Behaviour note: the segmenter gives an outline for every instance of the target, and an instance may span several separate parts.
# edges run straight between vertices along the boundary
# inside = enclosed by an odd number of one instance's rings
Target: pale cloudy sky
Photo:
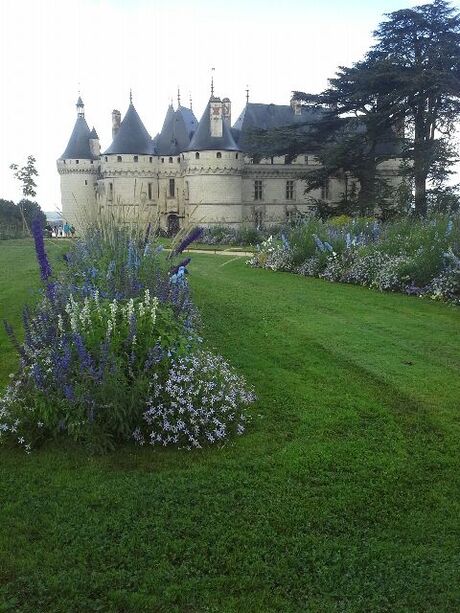
[[[9,169],[11,162],[23,164],[30,153],[36,157],[39,172],[37,200],[45,211],[60,206],[59,178],[55,162],[65,149],[76,118],[75,104],[79,88],[84,102],[88,124],[97,128],[103,150],[111,143],[111,111],[116,107],[124,116],[129,100],[129,89],[133,88],[133,101],[150,134],[154,136],[160,129],[171,96],[176,101],[178,84],[181,89],[181,102],[186,106],[191,92],[195,114],[200,118],[209,95],[211,67],[215,67],[215,88],[217,95],[231,97],[233,121],[244,106],[246,84],[250,85],[250,101],[287,104],[292,90],[320,92],[339,65],[348,65],[360,59],[372,42],[371,34],[385,13],[419,3],[411,0],[326,0],[248,0],[216,1],[204,0],[0,0],[0,197],[18,201],[22,194]]]

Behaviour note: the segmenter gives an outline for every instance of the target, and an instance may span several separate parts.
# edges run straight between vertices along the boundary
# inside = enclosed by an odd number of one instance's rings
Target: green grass
[[[460,557],[459,486],[460,310],[395,294],[382,294],[362,288],[247,268],[242,259],[194,255],[190,275],[196,301],[202,312],[206,342],[222,353],[255,385],[259,398],[248,434],[220,449],[213,448],[193,453],[127,447],[104,457],[87,457],[78,447],[53,444],[26,456],[19,450],[0,447],[0,611],[230,611],[452,611],[460,609],[459,567]],[[0,245],[0,314],[16,321],[36,274],[30,244],[10,241]],[[2,336],[0,380],[5,383],[15,361]],[[63,246],[53,245],[56,259]]]

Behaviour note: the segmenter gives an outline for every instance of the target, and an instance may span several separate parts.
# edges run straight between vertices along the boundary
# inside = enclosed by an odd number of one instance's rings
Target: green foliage
[[[34,217],[39,216],[42,220],[43,227],[46,221],[46,217],[37,203],[27,199],[23,199],[17,204],[11,201],[0,199],[0,239],[14,238],[18,238],[26,235],[27,233],[23,228],[30,226]]]

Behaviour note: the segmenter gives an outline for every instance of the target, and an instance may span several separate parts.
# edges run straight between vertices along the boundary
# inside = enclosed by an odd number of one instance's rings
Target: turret
[[[224,117],[224,101],[215,96],[212,90],[211,96],[195,133],[184,155],[186,160],[185,191],[188,197],[188,207],[196,222],[205,219],[207,224],[232,223],[240,223],[242,212],[242,179],[243,157],[240,150],[233,137],[230,125]]]
[[[84,104],[80,96],[76,102],[77,118],[65,151],[57,161],[57,168],[61,178],[61,199],[63,216],[66,221],[77,227],[81,224],[83,218],[86,214],[87,209],[95,205],[95,188],[98,173],[99,141],[97,134],[94,128],[91,132],[85,119]]]
[[[119,111],[114,110],[112,114],[113,142],[102,154],[101,166],[102,170],[102,180],[99,185],[100,191],[105,194],[108,201],[114,203],[119,202],[126,205],[137,205],[144,201],[153,205],[157,192],[155,148],[152,139],[144,125],[132,102],[132,92],[128,109],[121,123]]]

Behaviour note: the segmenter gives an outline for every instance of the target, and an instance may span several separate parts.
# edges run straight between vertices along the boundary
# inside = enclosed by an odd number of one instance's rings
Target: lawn
[[[201,311],[205,341],[232,362],[255,387],[259,397],[248,433],[230,444],[197,452],[125,448],[107,456],[89,457],[78,447],[55,443],[26,456],[20,450],[0,447],[0,611],[133,611],[261,612],[270,611],[447,611],[460,610],[460,464],[459,460],[460,340],[460,309],[396,294],[381,294],[368,289],[246,267],[242,258],[194,254],[190,274],[195,300]],[[22,302],[31,298],[28,288],[38,281],[31,243],[24,241],[0,242],[0,316],[19,323]],[[0,331],[0,384],[6,383],[16,360]],[[66,247],[63,242],[46,242],[55,262]]]

